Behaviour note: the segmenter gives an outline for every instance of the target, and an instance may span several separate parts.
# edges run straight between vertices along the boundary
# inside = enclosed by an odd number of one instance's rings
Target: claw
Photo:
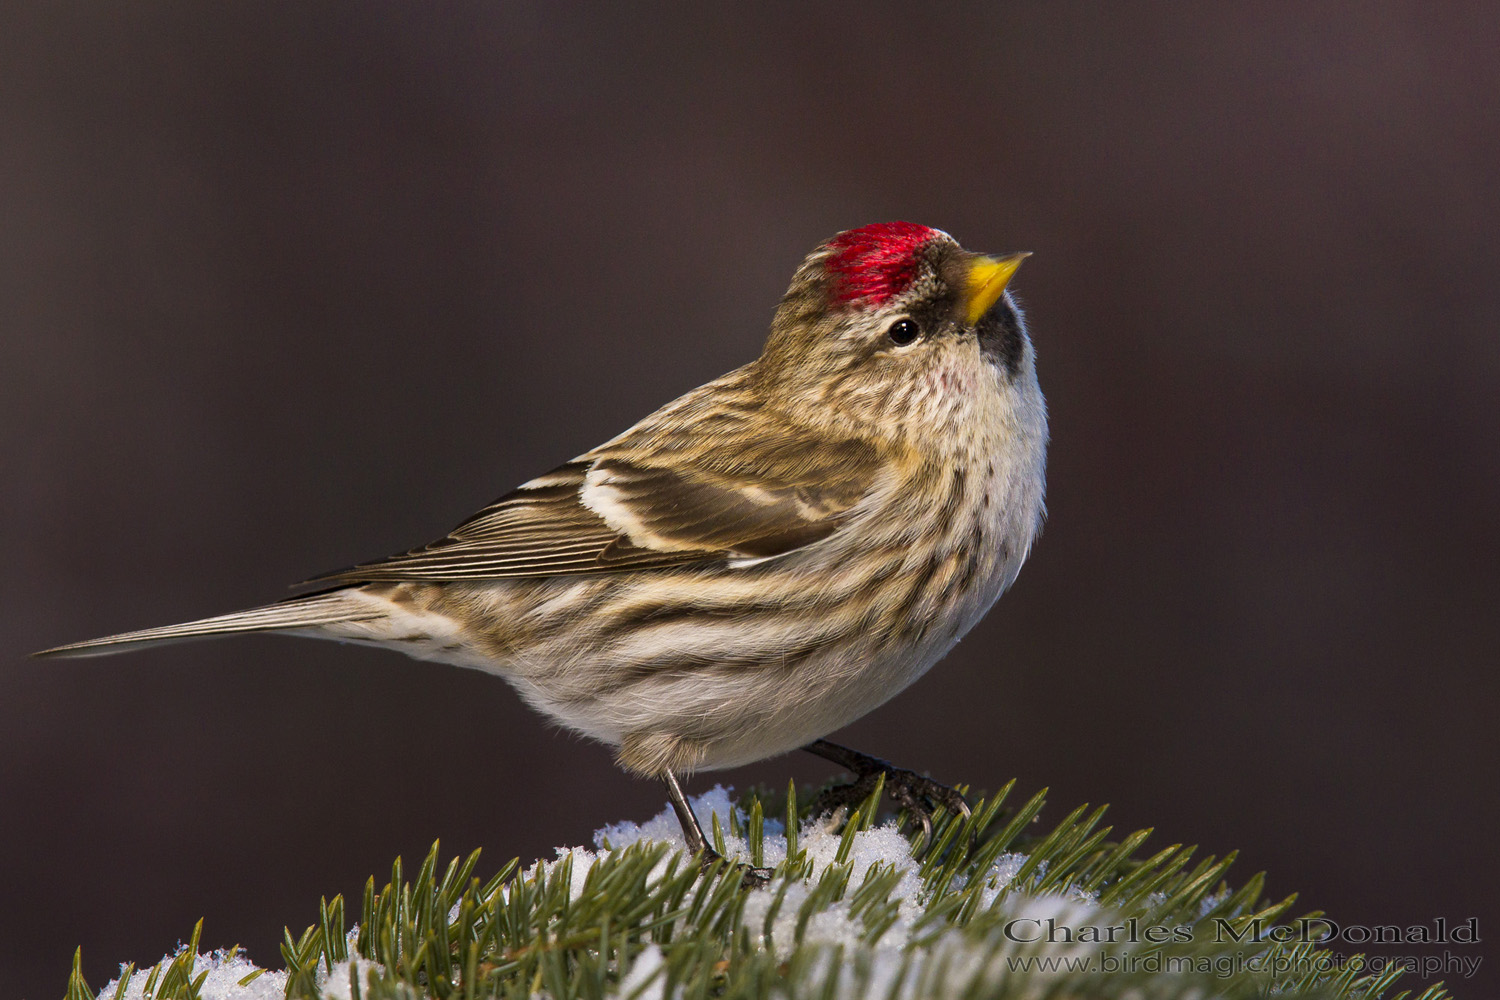
[[[740,864],[740,868],[742,873],[741,888],[746,890],[766,887],[770,882],[774,871],[770,868],[760,868],[746,864]]]
[[[919,808],[915,810],[915,814],[920,820],[923,831],[923,842],[924,846],[930,846],[933,842],[933,828],[930,815],[926,810]]]

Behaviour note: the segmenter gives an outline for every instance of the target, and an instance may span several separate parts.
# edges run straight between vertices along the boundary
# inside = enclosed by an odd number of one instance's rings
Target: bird
[[[432,543],[313,577],[302,594],[236,613],[57,646],[38,656],[95,656],[164,643],[241,633],[275,633],[386,647],[420,659],[485,670],[508,681],[526,703],[556,724],[607,745],[624,771],[663,782],[689,848],[707,865],[720,860],[687,803],[681,779],[803,749],[855,772],[844,802],[860,801],[880,778],[889,795],[922,820],[929,843],[937,809],[968,813],[957,790],[824,738],[893,698],[934,666],[1014,582],[1044,521],[1047,411],[1025,318],[1008,285],[1028,253],[988,256],[968,251],[943,230],[897,220],[846,230],[820,243],[795,270],[759,357],[657,409],[621,434],[505,494]]]

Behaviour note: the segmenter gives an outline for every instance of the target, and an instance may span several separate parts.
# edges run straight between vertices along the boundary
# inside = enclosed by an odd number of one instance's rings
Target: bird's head
[[[970,420],[1012,422],[1024,408],[1041,408],[1032,349],[1021,314],[1006,287],[1027,253],[988,257],[966,251],[946,232],[907,222],[889,222],[838,233],[813,251],[798,269],[778,309],[758,367],[769,396],[809,418],[898,436],[948,434]]]

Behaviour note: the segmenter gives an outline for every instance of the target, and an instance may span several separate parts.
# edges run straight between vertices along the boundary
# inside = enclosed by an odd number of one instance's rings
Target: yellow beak
[[[977,257],[970,263],[967,281],[967,304],[966,323],[972,327],[999,299],[1013,276],[1030,252],[1020,252],[1000,257]]]

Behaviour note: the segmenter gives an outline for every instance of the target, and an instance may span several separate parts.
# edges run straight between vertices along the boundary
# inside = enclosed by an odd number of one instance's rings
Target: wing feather
[[[850,441],[827,443],[781,424],[732,447],[688,447],[680,436],[655,451],[627,435],[527,483],[473,515],[446,536],[420,548],[319,576],[314,581],[360,582],[383,580],[453,581],[633,571],[774,557],[814,543],[836,531],[848,511],[869,491],[880,465],[873,447]],[[645,421],[634,432],[650,434]]]

